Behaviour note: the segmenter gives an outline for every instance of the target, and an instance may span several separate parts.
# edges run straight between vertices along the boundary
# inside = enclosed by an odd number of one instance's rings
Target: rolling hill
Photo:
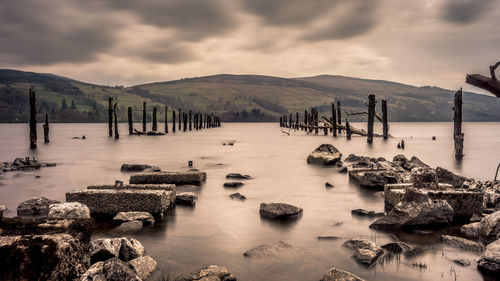
[[[33,88],[37,92],[39,112],[48,112],[52,122],[106,122],[108,97],[113,96],[118,103],[119,120],[126,121],[126,108],[130,106],[134,108],[134,119],[138,122],[141,118],[142,101],[147,101],[149,111],[154,106],[158,107],[161,117],[165,106],[187,110],[219,113],[225,121],[276,121],[282,114],[298,112],[302,114],[306,108],[317,107],[319,111],[329,115],[331,102],[339,100],[343,106],[353,111],[364,111],[368,94],[376,94],[378,100],[388,99],[389,121],[452,121],[453,91],[435,87],[417,87],[388,81],[363,79],[330,75],[322,75],[313,77],[287,78],[253,75],[235,75],[225,74],[138,85],[130,87],[94,85],[51,74],[36,73],[5,69],[0,71],[0,122],[28,122],[28,89]],[[464,121],[500,121],[500,100],[494,97],[464,92]],[[353,116],[352,121],[364,120],[365,116]]]

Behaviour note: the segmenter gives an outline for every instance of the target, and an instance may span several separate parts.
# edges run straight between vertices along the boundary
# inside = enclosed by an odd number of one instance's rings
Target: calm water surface
[[[332,143],[346,156],[351,153],[390,159],[401,152],[408,157],[415,155],[433,167],[439,165],[466,176],[484,180],[493,178],[496,167],[500,161],[500,123],[464,123],[466,157],[461,163],[454,160],[452,133],[452,123],[392,123],[390,133],[395,137],[387,141],[376,139],[372,145],[367,145],[365,138],[355,137],[349,142],[344,137],[306,136],[304,132],[291,132],[290,136],[282,133],[277,123],[259,124],[224,124],[222,128],[173,134],[164,137],[128,136],[126,124],[120,124],[121,139],[117,141],[107,137],[107,124],[51,124],[51,143],[46,145],[39,141],[39,148],[34,151],[28,149],[28,126],[23,124],[0,124],[0,161],[11,161],[16,157],[33,156],[42,161],[57,163],[57,167],[47,168],[32,172],[11,172],[0,175],[0,203],[8,206],[10,216],[14,216],[17,204],[33,196],[43,196],[64,201],[64,192],[89,185],[113,183],[117,179],[127,181],[130,174],[120,172],[121,163],[145,163],[159,166],[164,170],[185,170],[189,160],[194,160],[194,167],[207,172],[208,179],[205,185],[194,190],[200,196],[195,208],[179,206],[156,226],[131,235],[141,241],[149,254],[157,260],[165,275],[174,275],[202,266],[217,264],[228,267],[240,280],[319,280],[328,269],[334,266],[354,273],[368,280],[463,280],[483,280],[474,265],[479,256],[472,253],[458,250],[439,243],[439,235],[398,234],[398,238],[427,249],[423,254],[413,258],[400,258],[366,269],[350,258],[351,252],[340,245],[349,238],[367,238],[381,244],[395,240],[387,233],[372,230],[367,227],[373,220],[350,216],[354,208],[383,211],[383,199],[379,193],[363,190],[348,181],[348,175],[335,173],[332,169],[306,165],[306,156],[321,143]],[[302,207],[305,211],[299,220],[291,224],[276,224],[260,219],[259,204],[263,202],[284,202]],[[243,257],[242,253],[256,245],[274,243],[280,240],[292,244],[297,251],[291,257],[272,259],[251,259]],[[238,190],[222,188],[228,172],[246,173],[255,177]],[[471,260],[472,266],[463,267],[453,264],[452,259],[463,258]],[[248,198],[244,202],[232,200],[227,195],[238,191]],[[98,228],[94,237],[119,236]],[[321,235],[340,236],[338,240],[320,241],[316,238]],[[399,150],[395,147],[401,139],[405,140],[406,150]],[[225,140],[236,140],[235,146],[222,146]],[[412,266],[413,262],[426,264],[427,268],[420,269]],[[336,187],[329,189],[325,188],[326,180]],[[71,138],[86,135],[86,141]],[[359,128],[365,124],[353,124]],[[190,190],[187,186],[179,190]],[[430,139],[436,135],[436,142]]]

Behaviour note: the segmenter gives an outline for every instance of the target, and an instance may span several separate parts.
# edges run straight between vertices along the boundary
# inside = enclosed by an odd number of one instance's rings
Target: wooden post
[[[172,126],[172,132],[175,133],[176,131],[176,115],[175,108],[172,112],[173,117]]]
[[[115,135],[115,139],[119,139],[118,125],[117,118],[117,103],[115,102],[113,110],[114,116],[114,127],[115,125],[114,131]]]
[[[181,110],[179,107],[178,112],[179,119],[178,128],[180,132],[181,129],[183,114],[181,114]]]
[[[112,137],[113,135],[113,97],[111,96],[109,96],[108,101],[108,121],[109,133],[109,137]]]
[[[282,118],[281,116],[279,120],[280,124],[280,127],[282,127]]]
[[[346,136],[349,141],[351,138],[352,133],[351,130],[348,120],[346,118]]]
[[[203,115],[200,111],[199,114],[199,130],[203,129]]]
[[[306,130],[305,126],[307,126],[308,111],[306,109],[304,112],[304,118],[303,123],[302,130]]]
[[[43,125],[44,133],[44,141],[45,143],[49,143],[50,142],[49,137],[49,126],[48,115],[49,114],[45,113],[45,124]]]
[[[341,105],[340,101],[337,101],[337,124],[340,125],[342,124],[341,115]],[[341,126],[338,126],[338,133],[341,134]]]
[[[29,125],[30,129],[30,138],[29,136],[30,142],[30,148],[32,149],[36,149],[37,147],[37,121],[36,116],[37,112],[36,105],[36,98],[35,91],[31,89],[29,89],[29,94],[30,114],[30,121]]]
[[[373,141],[373,131],[375,112],[375,103],[376,103],[375,99],[375,95],[369,95],[368,99],[368,118],[367,137],[367,141],[368,143],[372,143]]]
[[[453,121],[454,119],[454,130],[455,150],[455,157],[458,161],[459,160],[463,158],[463,149],[464,135],[462,132],[462,89],[461,89],[456,92],[454,100],[454,116]]]
[[[381,105],[382,109],[382,113],[383,131],[383,137],[384,139],[388,139],[388,134],[389,128],[388,123],[387,104],[386,100],[384,99],[383,98]]]
[[[299,127],[299,114],[300,113],[296,112],[295,126],[295,130],[296,128],[298,131]]]
[[[146,102],[143,102],[143,119],[142,117],[143,121],[142,119],[143,127],[143,132],[146,132]]]
[[[133,132],[133,127],[132,112],[132,108],[130,107],[128,107],[128,123],[129,131],[129,135],[131,135],[135,132]]]
[[[165,106],[165,118],[164,116],[165,120],[165,133],[168,134],[168,106]]]
[[[157,131],[157,112],[156,107],[153,108],[152,123],[152,131]]]
[[[189,131],[193,130],[192,129],[192,112],[193,111],[189,110],[189,122],[188,120],[189,124]]]
[[[331,105],[332,113],[332,118],[333,136],[336,137],[337,135],[337,123],[336,118],[335,105],[333,101]]]
[[[318,112],[316,108],[314,110],[314,122],[315,130],[315,134],[318,134],[319,130],[318,129]]]
[[[186,131],[187,129],[187,113],[183,113],[183,131]]]

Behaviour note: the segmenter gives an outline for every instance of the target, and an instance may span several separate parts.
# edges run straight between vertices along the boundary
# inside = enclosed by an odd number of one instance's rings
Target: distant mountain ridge
[[[105,122],[107,117],[106,110],[109,96],[113,96],[118,103],[118,113],[120,121],[126,121],[126,111],[129,106],[134,109],[134,120],[139,121],[142,117],[141,111],[143,101],[147,102],[149,111],[156,107],[162,112],[166,106],[177,109],[219,113],[225,121],[277,121],[281,115],[299,112],[302,116],[305,109],[316,107],[324,115],[330,116],[332,102],[340,101],[343,107],[352,111],[366,111],[365,103],[369,94],[376,94],[377,100],[388,99],[389,121],[452,121],[453,91],[431,86],[418,87],[390,81],[365,79],[335,75],[320,75],[312,77],[286,78],[257,75],[242,75],[222,74],[143,84],[129,87],[96,85],[53,74],[29,72],[5,69],[0,69],[0,122],[27,122],[28,114],[28,89],[34,87],[38,98],[38,109],[40,113],[48,112],[52,122]],[[494,97],[464,92],[463,121],[500,121],[500,100]],[[350,116],[349,121],[358,121],[365,120],[366,116]],[[74,103],[75,107],[63,108],[63,99],[67,105]]]

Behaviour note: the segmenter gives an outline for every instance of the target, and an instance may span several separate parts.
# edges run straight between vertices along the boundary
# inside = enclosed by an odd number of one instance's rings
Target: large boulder
[[[200,270],[197,270],[191,273],[185,274],[174,279],[176,281],[216,281],[236,281],[236,277],[225,267],[220,266],[216,265],[211,265],[207,267]]]
[[[150,213],[146,212],[138,212],[132,211],[130,212],[120,212],[113,218],[113,222],[116,224],[120,224],[128,222],[137,221],[141,222],[144,226],[151,225],[155,223],[155,219],[154,218]]]
[[[500,276],[500,239],[499,239],[489,244],[486,248],[485,251],[478,261],[477,265],[480,270],[493,275],[494,276]]]
[[[55,200],[53,200],[43,197],[34,197],[19,204],[17,208],[17,216],[47,216],[49,212],[49,206],[53,204],[58,204],[62,202]]]
[[[51,235],[35,235],[13,236],[0,236],[0,280],[74,280],[84,273],[90,265],[86,244],[80,240],[68,234],[53,234]]]
[[[132,260],[128,262],[128,266],[134,271],[141,280],[146,280],[154,271],[158,269],[157,263],[154,259],[149,256],[143,256]]]
[[[480,238],[483,242],[487,244],[492,242],[500,238],[500,211],[497,211],[487,216],[481,220],[480,225]]]
[[[255,257],[260,258],[258,257],[275,256],[281,256],[289,254],[293,249],[292,245],[289,244],[283,241],[278,241],[278,242],[270,245],[266,244],[259,245],[244,252],[243,255],[246,257]]]
[[[310,164],[325,165],[325,166],[329,165],[333,165],[335,164],[341,159],[342,155],[339,150],[332,145],[330,144],[322,144],[311,153],[307,158],[307,163]]]
[[[365,280],[351,273],[335,268],[331,268],[331,269],[327,271],[325,275],[319,280],[321,281],[363,281]]]
[[[76,202],[65,202],[67,203],[54,204],[50,205],[49,209],[48,218],[51,219],[81,219],[90,218],[90,211],[88,207],[83,204]]]
[[[302,214],[303,210],[302,208],[294,206],[289,204],[283,203],[260,203],[260,215],[267,218],[274,219],[280,219],[284,220],[289,219],[293,219],[297,218]]]
[[[441,167],[437,167],[436,170],[436,174],[439,182],[442,183],[446,183],[450,184],[455,188],[460,188],[462,185],[467,179],[467,178],[457,175],[450,171],[446,169]]]
[[[130,268],[128,264],[122,261],[117,258],[111,258],[107,260],[95,263],[91,268],[81,276],[80,281],[142,281],[142,279]]]
[[[452,222],[454,212],[452,207],[444,200],[432,200],[424,193],[412,188],[408,188],[401,202],[396,205],[388,214],[372,223],[369,227],[374,228],[407,228],[424,227],[447,224]]]
[[[372,266],[377,260],[384,252],[381,247],[369,240],[363,239],[351,239],[344,242],[343,246],[350,249],[354,252],[352,256],[356,261],[365,266]]]

